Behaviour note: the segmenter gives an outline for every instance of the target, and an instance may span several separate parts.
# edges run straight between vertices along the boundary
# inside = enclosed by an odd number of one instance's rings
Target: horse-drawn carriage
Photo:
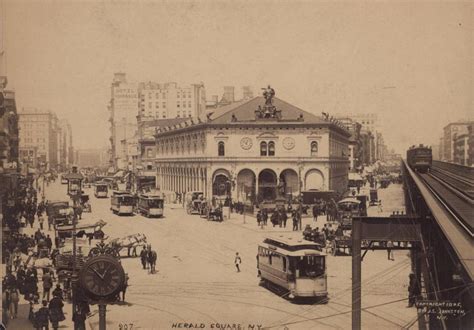
[[[122,249],[127,249],[127,256],[131,256],[135,257],[138,256],[137,251],[137,247],[147,246],[147,237],[143,234],[133,234],[122,238],[116,238],[109,241],[109,245],[115,249],[119,256]]]
[[[201,191],[193,191],[191,192],[187,192],[185,196],[186,210],[187,214],[197,214],[201,215],[205,211],[204,198],[204,193]]]

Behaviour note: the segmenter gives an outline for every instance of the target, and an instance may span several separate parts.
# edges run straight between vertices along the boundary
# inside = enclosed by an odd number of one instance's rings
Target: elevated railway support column
[[[442,204],[438,203],[423,179],[423,175],[418,174],[403,164],[402,167],[404,179],[404,185],[406,214],[414,216],[418,216],[420,220],[420,226],[419,249],[411,250],[412,269],[423,285],[422,292],[422,299],[439,302],[447,301],[461,304],[467,315],[454,316],[449,315],[445,318],[439,316],[441,309],[433,314],[424,313],[427,311],[419,310],[423,315],[430,329],[470,329],[474,323],[474,290],[471,271],[474,260],[472,246],[472,241],[470,237],[465,238],[464,229],[449,218]],[[470,251],[470,259],[463,257],[463,251]]]
[[[389,217],[354,217],[352,220],[352,329],[357,330],[361,330],[361,312],[362,308],[361,297],[361,262],[365,254],[361,254],[361,250],[387,250],[389,245],[391,250],[411,250],[416,248],[420,235],[421,226],[418,217],[394,215]]]

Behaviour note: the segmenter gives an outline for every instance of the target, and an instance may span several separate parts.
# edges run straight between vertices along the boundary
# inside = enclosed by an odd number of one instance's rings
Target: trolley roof
[[[140,198],[151,199],[162,199],[164,198],[162,193],[155,192],[151,193],[152,192],[148,193],[144,193],[139,195]]]
[[[321,252],[322,248],[320,244],[313,242],[304,240],[299,234],[298,236],[292,235],[282,235],[278,236],[269,237],[265,238],[261,245],[275,251],[285,255],[293,256],[314,255],[318,255],[325,256],[325,253]]]
[[[130,191],[125,191],[115,190],[113,191],[113,195],[129,196],[130,196],[134,195],[129,192]]]

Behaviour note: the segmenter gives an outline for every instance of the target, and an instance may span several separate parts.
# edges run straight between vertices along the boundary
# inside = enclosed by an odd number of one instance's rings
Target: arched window
[[[318,143],[316,141],[312,141],[311,144],[311,156],[313,156],[317,155],[318,151]]]
[[[275,154],[275,143],[272,141],[271,140],[268,144],[268,156],[274,156]]]
[[[264,141],[263,140],[260,144],[260,150],[261,156],[267,156],[267,143]]]
[[[224,141],[223,143],[222,141],[218,143],[218,156],[225,156],[225,148]]]

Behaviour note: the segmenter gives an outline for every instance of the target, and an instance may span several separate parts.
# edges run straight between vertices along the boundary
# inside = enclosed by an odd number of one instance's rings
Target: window
[[[218,156],[225,156],[225,146],[224,141],[223,143],[222,141],[218,143]]]
[[[188,107],[192,108],[191,107],[191,101],[188,102]]]
[[[162,114],[162,118],[166,118],[166,114],[164,111]]]
[[[163,108],[166,108],[166,102],[163,102],[162,105]]]
[[[156,106],[157,110],[159,107],[159,103],[157,102],[155,106]]]
[[[312,141],[311,144],[311,156],[313,156],[317,155],[318,151],[318,143],[316,141]]]
[[[147,158],[152,158],[153,154],[153,150],[151,149],[147,149]]]
[[[177,106],[179,109],[180,105],[180,102],[177,102]]]
[[[179,119],[180,115],[180,111],[177,111],[177,116]]]
[[[263,140],[260,144],[260,150],[261,156],[267,156],[267,143],[264,141]]]
[[[183,102],[183,108],[186,108],[186,102]]]
[[[274,156],[275,154],[275,143],[272,141],[268,143],[268,156]]]

